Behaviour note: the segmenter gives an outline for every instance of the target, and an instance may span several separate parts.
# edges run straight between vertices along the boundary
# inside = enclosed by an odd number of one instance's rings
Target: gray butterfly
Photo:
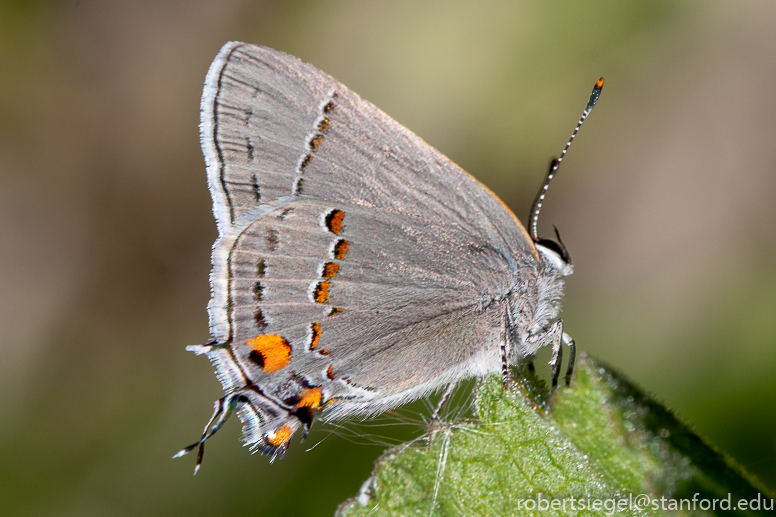
[[[285,453],[292,435],[302,426],[305,434],[318,413],[325,419],[372,415],[403,404],[470,377],[502,372],[506,383],[512,365],[532,359],[538,348],[552,343],[553,385],[558,381],[562,342],[575,349],[558,316],[565,278],[573,269],[562,243],[537,238],[536,223],[546,188],[560,161],[556,159],[532,211],[532,234],[492,192],[414,134],[337,81],[307,63],[270,48],[231,41],[222,48],[207,74],[201,105],[201,140],[219,235],[213,247],[209,312],[212,342],[186,349],[208,356],[225,391],[200,441],[178,453],[176,457],[199,447],[198,469],[206,441],[236,408],[247,444],[275,458]],[[603,81],[599,80],[580,124],[597,100]],[[565,380],[572,374],[573,356]]]

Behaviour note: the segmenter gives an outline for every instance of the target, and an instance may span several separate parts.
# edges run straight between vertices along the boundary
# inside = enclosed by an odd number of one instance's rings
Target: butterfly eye
[[[537,246],[541,246],[556,253],[563,261],[564,263],[569,264],[571,263],[571,259],[566,249],[562,244],[550,239],[540,239],[536,244]]]
[[[541,246],[554,252],[562,259],[565,264],[571,264],[572,261],[569,253],[559,234],[557,227],[554,227],[557,241],[549,239],[540,239],[535,243],[537,246]]]

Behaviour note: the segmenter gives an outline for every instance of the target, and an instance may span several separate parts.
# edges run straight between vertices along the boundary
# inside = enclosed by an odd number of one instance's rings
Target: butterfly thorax
[[[541,338],[560,313],[565,284],[565,277],[573,274],[573,266],[562,259],[557,253],[542,246],[536,246],[541,259],[535,268],[522,270],[517,283],[509,297],[509,314],[507,320],[507,333],[512,344],[509,359],[511,364],[516,364],[520,361],[533,356],[537,350],[546,344]]]

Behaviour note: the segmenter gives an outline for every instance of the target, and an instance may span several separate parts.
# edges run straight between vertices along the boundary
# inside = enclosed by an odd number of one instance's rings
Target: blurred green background
[[[241,40],[272,46],[311,62],[377,105],[487,184],[523,218],[551,158],[563,147],[597,77],[606,77],[604,93],[554,183],[543,217],[544,235],[557,223],[576,264],[562,317],[580,347],[624,372],[773,489],[776,485],[776,139],[776,3],[770,1],[570,1],[480,2],[274,1],[0,1],[0,515],[330,515],[338,503],[355,494],[383,449],[375,445],[355,445],[318,425],[305,445],[293,444],[287,458],[272,464],[240,447],[236,420],[210,442],[202,471],[192,479],[193,457],[172,461],[171,454],[196,439],[221,391],[206,359],[184,352],[184,345],[207,342],[209,252],[216,233],[198,140],[198,103],[206,70],[223,42]]]

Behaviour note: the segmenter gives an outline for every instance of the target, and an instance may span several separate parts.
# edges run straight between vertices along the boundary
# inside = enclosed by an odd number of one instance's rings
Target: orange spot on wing
[[[320,123],[318,127],[319,131],[324,132],[328,131],[328,130],[330,126],[330,121],[328,118],[324,118]]]
[[[322,281],[317,284],[313,291],[313,298],[315,302],[322,303],[326,302],[328,298],[329,290],[332,284],[328,281]]]
[[[349,242],[344,239],[340,239],[335,245],[333,251],[334,258],[341,260],[345,258],[349,249]]]
[[[334,380],[335,378],[334,374],[333,373],[333,365],[330,365],[327,370],[326,374],[327,376],[330,380]]]
[[[322,277],[326,279],[333,278],[338,272],[340,267],[337,263],[329,262],[323,265]]]
[[[326,217],[326,225],[329,230],[335,234],[339,234],[343,228],[343,223],[345,214],[344,211],[335,209],[330,212]]]
[[[321,355],[328,355],[329,352],[328,349],[322,349],[320,352]]]
[[[309,147],[311,151],[316,152],[318,149],[320,144],[323,140],[324,139],[323,135],[319,134],[312,138],[310,142]]]
[[[264,371],[271,374],[279,370],[289,364],[291,357],[291,347],[287,340],[276,334],[266,334],[245,341],[252,349],[251,355],[258,354],[261,359],[260,363]]]
[[[314,322],[311,326],[311,335],[310,350],[314,349],[320,341],[321,329],[319,322]]]
[[[320,406],[321,401],[322,397],[321,389],[317,387],[304,390],[301,397],[295,406],[296,409],[302,408],[304,407],[314,409]]]
[[[283,445],[289,441],[293,432],[293,428],[289,424],[285,424],[273,434],[268,433],[266,439],[269,444],[275,447],[278,447]]]

